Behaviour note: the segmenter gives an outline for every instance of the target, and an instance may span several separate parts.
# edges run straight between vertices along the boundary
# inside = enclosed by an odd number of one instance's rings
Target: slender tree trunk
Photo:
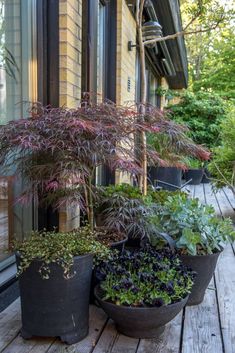
[[[140,61],[141,82],[140,89],[140,105],[139,109],[143,119],[144,119],[146,99],[146,90],[147,86],[146,81],[146,69],[145,54],[145,50],[143,42],[142,27],[142,22],[143,8],[145,0],[141,0],[141,2],[137,1],[136,8],[137,13],[136,14],[137,32],[139,49]],[[146,141],[146,136],[145,132],[141,132],[140,136],[141,154],[140,159],[141,157],[141,166],[144,174],[140,176],[140,183],[139,181],[141,192],[142,190],[143,195],[147,195],[147,164]]]
[[[88,191],[89,207],[88,205],[89,209],[89,222],[92,232],[94,229],[94,206],[93,202],[92,187],[92,177],[88,177],[88,183],[89,183],[88,187]]]

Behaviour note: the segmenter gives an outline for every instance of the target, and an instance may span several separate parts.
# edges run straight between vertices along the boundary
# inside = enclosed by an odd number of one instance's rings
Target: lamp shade
[[[162,36],[162,26],[156,21],[148,21],[144,23],[142,27],[143,36],[143,40],[144,42],[150,40],[158,38]],[[151,43],[146,46],[153,48],[156,44],[157,43]]]

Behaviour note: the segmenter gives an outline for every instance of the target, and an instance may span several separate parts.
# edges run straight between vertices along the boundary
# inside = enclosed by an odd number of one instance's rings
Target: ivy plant
[[[15,249],[20,255],[20,264],[18,268],[18,275],[22,274],[30,265],[35,260],[39,260],[41,264],[39,271],[43,279],[49,279],[50,275],[50,264],[55,263],[62,267],[64,276],[66,278],[70,278],[73,274],[72,268],[74,260],[74,256],[84,255],[90,253],[94,254],[99,261],[109,255],[109,251],[108,248],[95,240],[96,236],[96,232],[92,230],[87,226],[78,229],[78,230],[67,233],[45,232],[47,231],[39,232],[32,232],[29,239],[24,240],[22,243],[15,243]]]

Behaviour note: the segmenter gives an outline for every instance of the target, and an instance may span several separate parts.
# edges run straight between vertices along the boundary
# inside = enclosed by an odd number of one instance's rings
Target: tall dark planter
[[[192,185],[199,185],[201,183],[203,176],[204,170],[202,169],[188,169],[185,173],[185,178],[186,182],[190,181],[189,184]]]
[[[34,260],[29,268],[19,277],[19,282],[21,299],[22,319],[22,325],[21,334],[23,338],[28,339],[35,336],[59,337],[64,342],[71,344],[75,343],[81,340],[88,334],[89,324],[89,297],[93,258],[91,254],[81,256],[74,257],[74,264],[71,270],[74,275],[68,279],[64,278],[62,268],[56,264],[50,264],[50,276],[47,280],[42,278],[39,272],[41,261]],[[20,257],[17,253],[17,264],[19,267],[20,261]]]
[[[210,255],[196,256],[186,255],[180,256],[183,263],[190,268],[192,268],[197,274],[187,304],[188,306],[200,304],[204,298],[205,292],[209,284],[214,273],[220,252]]]
[[[182,186],[182,170],[178,168],[174,167],[149,167],[148,170],[148,177],[151,182],[152,185],[161,187],[164,189],[173,191]],[[166,185],[168,184],[172,184],[170,185]]]
[[[96,297],[100,305],[107,314],[115,323],[118,331],[125,335],[132,337],[139,338],[157,338],[163,334],[165,327],[165,325],[173,319],[183,308],[187,302],[188,296],[179,302],[169,305],[158,307],[131,307],[113,304],[107,301],[101,300],[101,292],[99,287],[95,287],[95,293]]]

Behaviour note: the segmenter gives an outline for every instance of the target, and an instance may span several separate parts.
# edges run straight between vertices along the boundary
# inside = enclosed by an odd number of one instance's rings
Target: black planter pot
[[[181,187],[182,183],[182,170],[178,168],[174,167],[149,167],[148,170],[148,177],[151,182],[152,185],[161,187],[164,189],[173,191]]]
[[[126,242],[128,241],[128,237],[124,238],[123,240],[113,243],[110,245],[111,249],[113,249],[117,250],[121,252],[124,250]]]
[[[191,178],[191,181],[187,184],[193,185],[197,185],[201,183],[203,176],[204,170],[202,169],[187,169],[189,170],[185,171],[185,179],[187,183]]]
[[[71,270],[75,275],[68,279],[63,278],[63,269],[58,264],[50,264],[50,278],[46,280],[42,278],[39,272],[41,261],[34,260],[29,267],[19,278],[20,293],[21,297],[22,321],[22,325],[21,334],[23,338],[28,339],[34,336],[59,337],[64,342],[71,344],[75,343],[81,340],[88,334],[89,324],[89,298],[93,259],[92,254],[74,257],[74,264]],[[20,257],[18,253],[16,256],[18,267],[20,263]]]
[[[202,183],[210,183],[211,181],[211,175],[207,168],[205,168],[204,171],[202,181]]]
[[[188,296],[181,301],[174,304],[169,305],[160,307],[142,307],[142,308],[122,306],[116,305],[101,299],[101,292],[98,286],[95,289],[95,295],[100,305],[106,313],[115,323],[118,331],[123,334],[127,336],[138,338],[156,338],[160,336],[164,331],[165,325],[169,322],[180,312],[187,302]]]
[[[189,294],[189,299],[187,303],[188,306],[200,304],[204,298],[205,292],[210,282],[216,267],[217,262],[220,252],[214,254],[208,255],[198,256],[184,255],[180,256],[183,263],[188,267],[194,270],[197,274],[196,278],[195,278],[193,287],[192,288],[190,296]]]

